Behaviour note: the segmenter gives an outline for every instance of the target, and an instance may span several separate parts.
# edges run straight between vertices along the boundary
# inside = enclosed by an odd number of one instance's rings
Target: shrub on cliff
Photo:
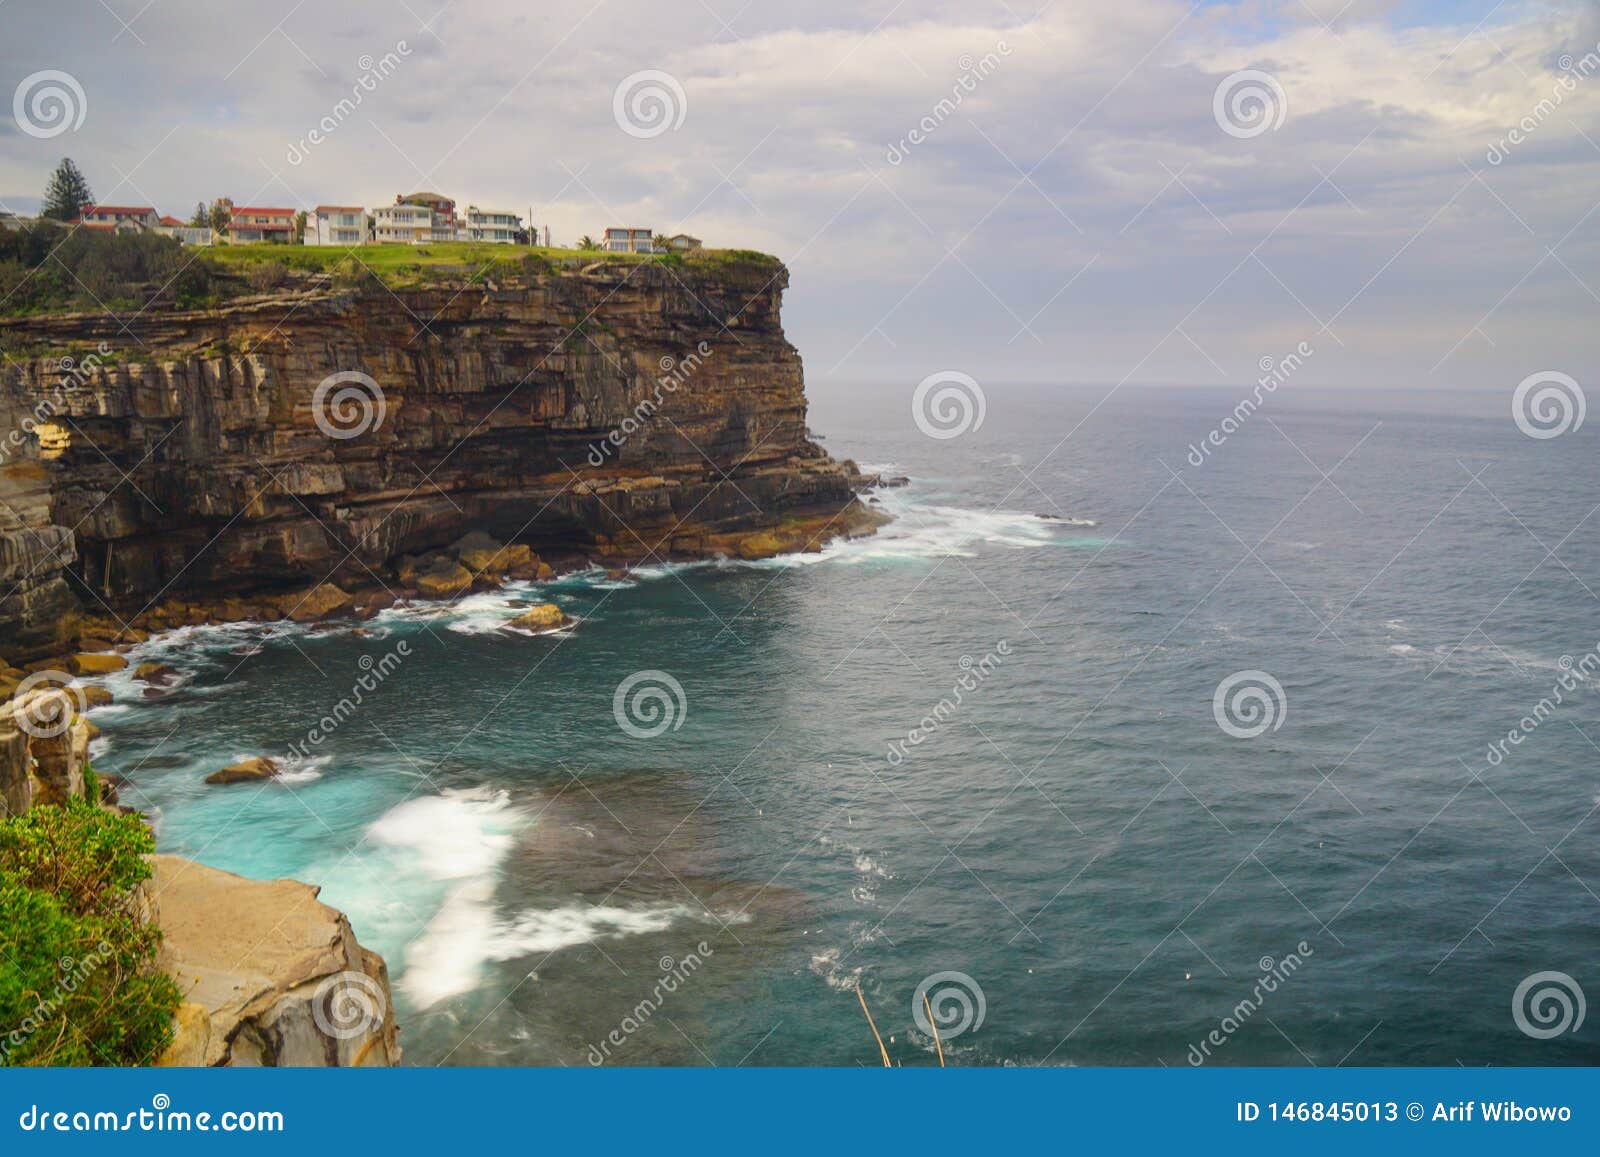
[[[198,304],[215,295],[212,272],[172,238],[148,234],[114,234],[51,224],[0,232],[0,311],[21,314],[62,309],[143,308],[156,296],[186,306]]]
[[[180,995],[174,980],[154,966],[161,933],[140,920],[135,889],[151,875],[146,857],[155,841],[137,818],[120,816],[75,798],[64,808],[40,807],[0,823],[0,1065],[133,1065],[150,1063],[167,1045]]]

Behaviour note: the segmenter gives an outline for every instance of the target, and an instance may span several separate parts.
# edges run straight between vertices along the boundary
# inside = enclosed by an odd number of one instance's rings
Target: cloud
[[[10,133],[0,144],[0,201],[27,203],[63,151],[75,155],[101,193],[183,208],[218,195],[296,203],[384,201],[422,185],[487,204],[527,207],[562,240],[624,221],[780,253],[794,270],[786,318],[813,375],[912,381],[948,365],[995,377],[1203,382],[1252,378],[1255,361],[1315,335],[1320,381],[1496,385],[1551,366],[1591,364],[1598,214],[1589,216],[1600,163],[1600,75],[1585,79],[1495,164],[1488,151],[1552,94],[1562,53],[1594,48],[1600,9],[1498,9],[1485,24],[1398,22],[1387,4],[1263,3],[1198,7],[1172,0],[1051,4],[1027,19],[1003,3],[847,4],[666,7],[637,0],[550,3],[534,15],[517,3],[398,6],[390,0],[320,0],[315,11],[281,2],[242,34],[237,21],[205,4],[164,0],[132,23],[140,45],[97,4],[9,0],[0,85],[45,66],[72,70],[89,91],[90,119],[78,134],[44,143]],[[670,72],[687,96],[682,127],[642,140],[613,121],[613,91],[625,77],[648,68]],[[1213,114],[1218,84],[1241,69],[1270,73],[1288,101],[1282,125],[1258,135],[1229,136]],[[357,83],[363,56],[380,57],[407,42],[402,62],[298,165],[287,154]]]

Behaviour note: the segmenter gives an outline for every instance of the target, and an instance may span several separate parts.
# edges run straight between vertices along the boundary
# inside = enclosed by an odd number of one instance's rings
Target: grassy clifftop
[[[697,268],[740,267],[776,272],[782,265],[775,257],[748,250],[702,250],[686,254],[630,254],[601,251],[459,242],[421,245],[373,245],[350,248],[259,244],[187,249],[171,238],[148,235],[112,235],[49,226],[0,232],[0,317],[106,310],[141,310],[165,304],[200,309],[240,296],[280,288],[320,273],[333,277],[335,284],[357,289],[374,283],[396,288],[446,281],[537,275],[584,268],[597,263]]]

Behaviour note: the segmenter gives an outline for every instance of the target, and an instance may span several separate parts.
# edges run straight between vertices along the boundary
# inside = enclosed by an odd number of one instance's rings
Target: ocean
[[[771,562],[647,566],[620,580],[595,571],[385,614],[361,631],[249,625],[179,631],[138,647],[136,658],[175,664],[183,681],[157,699],[120,674],[115,705],[97,710],[96,768],[128,777],[123,800],[150,812],[162,849],[246,875],[311,880],[389,963],[408,1064],[881,1065],[863,999],[894,1062],[972,1065],[1496,1065],[1600,1063],[1600,1016],[1580,1017],[1583,989],[1600,996],[1600,492],[1595,423],[1546,439],[1523,434],[1504,395],[1282,388],[1216,439],[1244,391],[987,386],[983,424],[946,439],[919,430],[906,389],[814,387],[811,423],[831,453],[912,481],[872,496],[895,520],[875,537]],[[237,756],[305,754],[280,781],[210,788],[202,778]],[[552,599],[578,620],[571,630],[536,636],[503,629],[520,605]]]

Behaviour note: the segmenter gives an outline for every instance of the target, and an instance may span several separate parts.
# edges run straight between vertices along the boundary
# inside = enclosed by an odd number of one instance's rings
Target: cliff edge
[[[0,633],[13,657],[47,653],[79,607],[126,622],[160,600],[247,598],[335,582],[347,588],[394,584],[398,560],[438,550],[474,530],[555,558],[591,558],[605,565],[721,554],[749,557],[809,548],[872,523],[853,493],[854,464],[836,462],[807,437],[802,363],[778,319],[788,271],[775,261],[736,258],[685,264],[597,262],[580,267],[534,267],[486,277],[435,271],[413,284],[341,283],[329,273],[295,274],[270,292],[231,297],[203,310],[163,301],[138,311],[0,317]]]

